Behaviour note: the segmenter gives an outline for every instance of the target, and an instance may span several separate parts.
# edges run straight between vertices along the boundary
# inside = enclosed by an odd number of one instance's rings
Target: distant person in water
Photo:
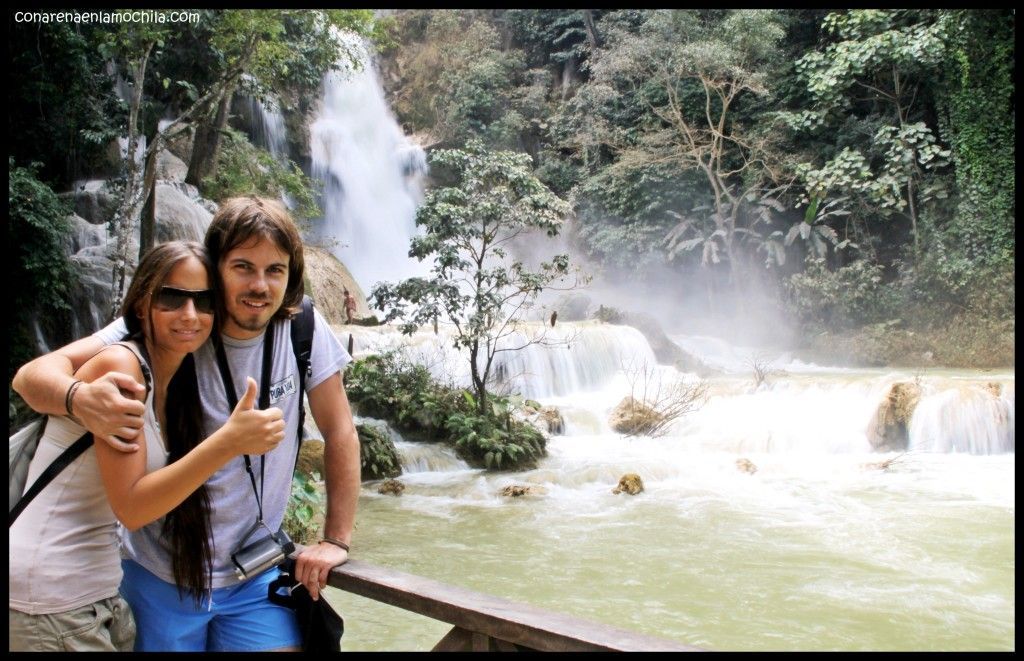
[[[346,317],[346,323],[351,324],[355,319],[357,304],[354,298],[347,288],[344,291],[344,306]]]

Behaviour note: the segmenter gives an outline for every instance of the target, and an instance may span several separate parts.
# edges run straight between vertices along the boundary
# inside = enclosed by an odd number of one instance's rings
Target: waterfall
[[[315,120],[310,128],[312,175],[323,181],[322,208],[326,217],[314,223],[313,238],[332,251],[347,267],[365,292],[379,281],[393,281],[426,273],[426,267],[408,256],[410,239],[416,234],[415,214],[422,197],[422,179],[427,165],[422,150],[407,139],[398,125],[385,99],[375,66],[365,47],[361,44],[352,44],[362,55],[362,67],[354,71],[347,61],[340,62],[341,70],[329,72],[323,80],[324,96]]]
[[[267,150],[277,161],[287,157],[287,134],[284,117],[280,110],[277,100],[269,97],[266,102],[256,97],[249,97],[249,111],[253,120],[252,125],[255,145]]]
[[[516,351],[497,351],[492,369],[495,391],[518,393],[527,398],[557,397],[597,390],[607,385],[622,369],[643,364],[654,366],[657,361],[650,346],[642,334],[632,327],[603,324],[596,322],[561,323],[553,329],[537,323],[525,323],[499,343],[499,349],[522,347]],[[463,387],[471,385],[467,355],[454,348],[454,336],[450,330],[442,327],[436,335],[431,330],[422,330],[407,338],[391,329],[369,328],[353,331],[356,355],[363,355],[401,349],[410,361],[428,367],[435,379]],[[531,339],[540,338],[543,333],[543,341],[523,346]]]
[[[1014,386],[1009,384],[996,391],[992,384],[956,384],[951,388],[937,389],[925,394],[915,410],[910,423],[910,451],[957,452],[973,454],[992,454],[1015,451]]]

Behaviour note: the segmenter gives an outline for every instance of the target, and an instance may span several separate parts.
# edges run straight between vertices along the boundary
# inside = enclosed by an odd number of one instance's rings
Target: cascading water
[[[341,70],[328,73],[323,81],[324,94],[318,114],[310,128],[312,176],[323,180],[322,208],[326,217],[314,223],[313,238],[331,250],[346,266],[365,292],[379,281],[397,280],[425,273],[426,267],[408,256],[410,239],[416,234],[415,213],[422,196],[422,178],[426,170],[425,155],[404,136],[386,102],[373,61],[362,44],[352,44],[362,55],[362,67],[354,71],[347,61],[340,62]]]
[[[255,97],[249,97],[248,102],[250,115],[253,119],[254,144],[268,151],[274,158],[279,160],[287,156],[287,133],[284,116],[281,112],[276,99],[269,98],[265,101]]]
[[[743,358],[756,350],[731,347],[703,338],[675,338],[692,352],[703,344],[708,350],[694,352],[709,365],[732,366],[733,370],[711,380],[708,402],[673,425],[667,436],[694,448],[741,453],[871,453],[868,425],[894,383],[917,379],[924,390],[908,426],[908,451],[963,452],[982,455],[1014,452],[1014,383],[1012,377],[965,379],[944,374],[904,376],[890,371],[824,367],[801,362],[785,354],[764,361],[777,366],[766,384],[756,385]],[[675,379],[697,379],[667,366],[657,366],[654,354],[644,335],[632,327],[593,322],[567,322],[552,329],[536,324],[523,324],[523,330],[504,339],[506,346],[520,346],[535,333],[545,331],[545,344],[533,343],[518,351],[497,353],[494,368],[495,390],[515,392],[532,399],[548,401],[580,419],[603,419],[622,398],[636,390],[636,368],[647,366],[651,372],[649,389]],[[466,354],[454,349],[453,336],[442,327],[437,335],[427,329],[406,337],[389,328],[361,328],[353,331],[356,356],[400,349],[411,362],[428,366],[437,379],[464,387],[470,384]]]
[[[911,650],[1012,649],[1014,644],[1014,373],[971,373],[936,369],[919,372],[828,367],[707,338],[676,336],[675,342],[720,371],[709,379],[709,400],[658,437],[623,437],[608,426],[608,413],[631,390],[625,367],[653,359],[647,341],[632,328],[599,323],[558,323],[560,337],[573,337],[572,348],[534,346],[502,359],[513,389],[561,410],[567,433],[548,439],[548,454],[534,470],[517,473],[486,473],[457,462],[446,445],[398,442],[406,488],[398,499],[365,489],[360,503],[358,544],[369,562],[714,650]],[[346,630],[347,650],[429,649],[446,630],[348,594],[328,592],[333,603],[362,616]],[[467,370],[443,329],[405,337],[388,328],[354,329],[357,356],[406,345],[410,357],[459,382]],[[868,431],[874,416],[900,383],[920,387],[920,398],[907,425],[907,450],[874,452]],[[646,490],[636,497],[611,493],[620,476],[629,471],[641,476]],[[755,358],[772,368],[768,381],[756,386],[750,365]],[[531,487],[531,495],[508,499],[501,491],[511,484]],[[697,379],[659,365],[655,377]]]

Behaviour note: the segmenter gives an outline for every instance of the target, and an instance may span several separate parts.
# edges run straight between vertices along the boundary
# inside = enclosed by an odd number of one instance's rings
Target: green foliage
[[[809,257],[804,272],[792,275],[787,284],[790,295],[790,304],[795,314],[806,327],[815,330],[832,330],[879,322],[887,319],[894,314],[896,309],[891,291],[883,285],[883,267],[860,259],[834,271],[829,270],[824,259]]]
[[[390,421],[400,430],[414,432],[426,440],[440,440],[444,424],[441,414],[446,407],[445,393],[433,387],[429,371],[423,366],[413,364],[399,352],[385,352],[354,362],[346,372],[346,392],[360,414]]]
[[[764,113],[771,77],[780,61],[779,43],[784,34],[778,12],[755,10],[716,12],[653,10],[611,13],[601,22],[609,44],[591,55],[591,81],[582,87],[574,102],[580,132],[573,140],[583,161],[613,157],[615,163],[596,172],[594,178],[672,175],[676,184],[665,189],[683,199],[660,213],[654,222],[666,224],[661,236],[669,257],[698,253],[700,265],[725,264],[731,272],[740,240],[756,245],[763,235],[753,227],[761,221],[761,211],[753,209],[774,185],[771,163],[779,158],[765,131],[751,129],[748,124]],[[665,205],[648,188],[636,188],[639,197]],[[604,223],[599,213],[584,215],[584,224]],[[635,204],[629,215],[641,220],[645,210]],[[643,218],[645,229],[654,223]],[[702,180],[699,188],[693,188],[696,179]]]
[[[950,27],[948,13],[925,10],[886,10],[869,9],[831,13],[823,20],[823,30],[837,39],[822,51],[812,51],[796,62],[797,70],[806,76],[808,87],[820,105],[827,109],[840,109],[848,100],[845,95],[855,84],[869,82],[876,84],[874,91],[888,102],[900,102],[911,90],[901,90],[899,77],[922,76],[943,62]],[[885,84],[892,83],[892,89],[879,89],[876,76],[886,79]]]
[[[298,471],[293,474],[291,494],[287,505],[282,527],[294,542],[305,545],[314,544],[319,540],[326,509],[326,497],[323,489],[318,484],[315,478]]]
[[[13,315],[10,322],[9,378],[15,369],[35,356],[37,349],[33,322],[37,321],[47,335],[60,341],[66,341],[70,294],[77,280],[65,253],[64,240],[72,229],[67,217],[71,210],[48,186],[37,179],[38,164],[22,167],[16,166],[13,158],[9,158],[9,223],[8,240],[13,252],[9,274],[9,286]]]
[[[1015,58],[1015,16],[1013,10],[960,10],[953,13],[957,27],[949,44],[952,55],[947,61],[943,100],[949,119],[944,135],[951,145],[959,197],[956,213],[942,239],[944,251],[950,255],[978,265],[979,270],[1012,270],[1015,257]]]
[[[363,480],[391,478],[397,477],[402,474],[402,470],[398,453],[386,429],[371,425],[357,425],[360,442],[361,466],[361,474]]]
[[[204,181],[203,194],[210,199],[220,200],[239,195],[257,195],[278,198],[285,192],[295,203],[294,215],[300,219],[307,219],[321,215],[316,201],[318,182],[306,176],[298,165],[290,161],[283,165],[268,152],[251,144],[243,133],[229,128],[226,132],[217,169],[214,175]]]
[[[498,29],[475,12],[458,12],[447,10],[421,10],[401,13],[396,22],[398,35],[404,46],[399,56],[401,80],[393,105],[400,119],[414,130],[428,129],[435,138],[447,144],[459,144],[476,137],[493,146],[506,148],[518,146],[518,131],[525,127],[522,110],[518,108],[517,87],[524,82],[525,67],[521,54],[515,50],[503,50]]]
[[[512,417],[516,408],[522,406],[521,398],[508,398],[489,395],[486,409],[481,409],[478,400],[469,391],[440,385],[432,381],[426,368],[411,363],[395,352],[388,352],[357,361],[346,372],[346,387],[349,398],[360,414],[384,419],[401,431],[419,439],[444,442],[454,447],[458,455],[473,466],[494,470],[519,470],[534,467],[538,459],[546,455],[546,441],[541,433],[528,424]],[[386,477],[387,461],[379,461],[377,471],[371,470],[375,477]]]
[[[528,59],[528,66],[562,65],[567,61],[580,65],[585,61],[589,53],[584,14],[589,11],[597,19],[605,10],[529,9],[504,10],[503,21],[510,28],[513,38],[521,44]]]
[[[546,441],[543,434],[528,424],[512,419],[512,404],[505,398],[490,397],[491,410],[481,414],[473,397],[468,391],[462,391],[468,405],[467,409],[450,411],[445,420],[445,429],[454,440],[457,454],[471,465],[491,470],[522,470],[536,467],[536,460],[546,454]]]
[[[123,133],[125,106],[114,94],[113,78],[105,71],[105,63],[95,47],[96,34],[105,31],[106,27],[60,23],[35,24],[15,24],[11,22],[7,37],[9,57],[7,102],[8,118],[8,151],[17,163],[41,162],[37,177],[59,188],[78,178],[104,168],[104,151],[110,141]]]

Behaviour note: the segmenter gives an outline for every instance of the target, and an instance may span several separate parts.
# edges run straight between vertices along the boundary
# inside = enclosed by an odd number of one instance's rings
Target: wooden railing
[[[677,642],[633,632],[442,583],[422,577],[376,566],[357,560],[350,561],[332,570],[328,579],[329,586],[454,625],[451,630],[431,651],[703,651]]]

